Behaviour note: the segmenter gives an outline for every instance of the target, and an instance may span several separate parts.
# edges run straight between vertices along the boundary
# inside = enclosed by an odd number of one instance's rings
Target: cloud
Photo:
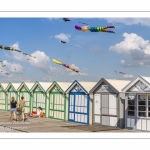
[[[71,38],[71,35],[62,33],[58,34],[60,35],[55,35],[54,38],[59,39],[61,41],[69,42],[69,38]]]
[[[150,26],[150,18],[106,18],[107,22],[110,23],[122,23],[126,25],[135,25],[139,24],[145,26]]]
[[[124,55],[127,56],[128,59],[126,60],[121,60],[121,65],[125,67],[135,67],[146,66],[150,66],[150,41],[148,40],[146,40],[134,33],[128,34],[129,33],[125,33],[123,34],[124,40],[119,43],[116,44],[116,45],[108,47],[110,48],[108,49]]]
[[[24,62],[22,61],[28,61],[25,59],[29,59],[31,57],[27,56],[26,56],[19,52],[13,51],[11,51],[12,55],[13,56],[10,56],[6,54],[6,56],[12,58],[12,57],[16,60]],[[16,44],[11,45],[11,47],[16,48],[14,49],[20,50],[19,46],[19,42],[14,43]]]
[[[18,63],[14,63],[10,62],[10,64],[6,59],[5,61],[4,59],[3,64],[7,65],[4,67],[0,66],[0,70],[4,72],[1,73],[1,75],[6,77],[6,73],[12,74],[7,77],[11,77],[13,73],[22,73],[23,71],[23,66],[22,66]]]
[[[23,72],[23,66],[22,66],[18,63],[11,63],[13,62],[9,63],[6,59],[4,62],[3,60],[4,64],[8,65],[6,67],[8,71],[15,73],[19,73]]]
[[[93,54],[97,54],[101,53],[101,50],[99,46],[95,45],[94,45],[90,47],[90,52],[95,53]]]
[[[16,48],[14,49],[20,50],[19,46],[19,42],[14,43],[16,44],[11,45],[11,47]]]
[[[135,76],[131,74],[126,74],[122,76],[125,78],[135,78]]]

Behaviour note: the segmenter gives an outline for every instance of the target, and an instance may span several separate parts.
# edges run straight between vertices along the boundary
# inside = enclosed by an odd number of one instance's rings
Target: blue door
[[[80,123],[85,124],[89,124],[89,95],[88,95],[83,92],[71,92],[69,96],[68,113],[68,121]]]

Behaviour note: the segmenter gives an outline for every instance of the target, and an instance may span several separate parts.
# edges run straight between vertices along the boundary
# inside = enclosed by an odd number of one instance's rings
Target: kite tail
[[[114,33],[116,33],[114,31],[106,30],[101,31],[103,32]]]
[[[114,31],[104,30],[108,28],[108,27],[112,27],[113,29],[113,26],[107,26],[105,27],[89,27],[89,30],[92,32],[105,32],[116,33]]]
[[[115,26],[106,26],[102,28],[106,29],[111,28],[115,28]]]

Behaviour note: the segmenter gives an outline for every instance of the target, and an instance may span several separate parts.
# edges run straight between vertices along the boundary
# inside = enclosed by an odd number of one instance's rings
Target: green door
[[[30,93],[26,91],[21,91],[20,94],[20,100],[23,95],[25,102],[26,105],[25,108],[25,113],[31,112],[31,101],[30,103],[31,100]]]
[[[5,92],[1,91],[0,92],[0,110],[5,110],[6,104],[6,103],[5,96],[6,98]]]
[[[49,101],[49,114],[48,112],[49,118],[50,118],[62,120],[65,120],[66,106],[65,108],[66,103],[66,99],[64,95],[62,93],[58,92],[51,92],[49,98],[50,98]]]
[[[44,92],[36,91],[35,93],[34,91],[33,98],[33,105],[32,109],[33,111],[37,111],[37,109],[39,106],[42,107],[43,112],[46,113],[46,96]]]

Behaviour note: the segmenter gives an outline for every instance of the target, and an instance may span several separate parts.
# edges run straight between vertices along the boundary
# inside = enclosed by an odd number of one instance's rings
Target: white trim
[[[125,92],[131,88],[134,84],[140,80],[142,82],[147,86],[150,88],[150,84],[148,84],[148,82],[140,76],[137,77],[137,78],[132,81],[126,86],[122,89],[122,92]],[[143,92],[145,93],[144,90]],[[137,90],[137,92],[138,92],[138,91]],[[140,92],[141,92],[141,91],[140,90]]]

